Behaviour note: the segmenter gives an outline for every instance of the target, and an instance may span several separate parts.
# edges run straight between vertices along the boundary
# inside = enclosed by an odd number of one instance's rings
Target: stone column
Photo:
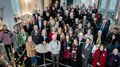
[[[115,19],[117,19],[119,23],[120,21],[120,0],[118,0],[116,8],[115,17]]]
[[[107,0],[105,7],[105,11],[104,16],[107,16],[108,9],[110,1],[111,0]]]

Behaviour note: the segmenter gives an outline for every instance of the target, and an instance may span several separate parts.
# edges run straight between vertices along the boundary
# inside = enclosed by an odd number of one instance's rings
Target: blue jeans
[[[37,57],[35,56],[33,57],[31,57],[31,63],[37,65]]]

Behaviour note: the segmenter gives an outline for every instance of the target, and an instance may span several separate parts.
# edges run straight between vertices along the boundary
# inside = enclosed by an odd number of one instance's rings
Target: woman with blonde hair
[[[43,44],[47,44],[49,42],[48,35],[46,29],[43,29],[40,36],[40,43]]]
[[[108,59],[108,66],[106,67],[118,67],[120,62],[120,58],[118,54],[119,54],[119,52],[117,48],[114,48],[112,53]]]
[[[32,36],[29,36],[27,42],[26,41],[26,46],[27,56],[31,58],[31,62],[33,67],[35,67],[37,64],[37,59],[35,49],[35,44],[33,43]]]

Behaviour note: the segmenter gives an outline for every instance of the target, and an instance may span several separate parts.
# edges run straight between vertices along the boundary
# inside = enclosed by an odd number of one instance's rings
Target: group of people
[[[36,45],[47,45],[49,52],[51,53],[46,55],[50,55],[46,57],[52,59],[52,67],[59,67],[59,64],[60,62],[66,65],[68,65],[72,67],[86,67],[90,66],[97,67],[116,67],[120,66],[120,59],[119,55],[120,47],[120,36],[119,29],[116,27],[114,27],[110,29],[111,24],[110,20],[106,17],[102,16],[102,15],[98,10],[96,7],[89,7],[89,9],[85,9],[87,8],[83,5],[84,6],[76,6],[75,8],[71,7],[67,7],[65,10],[62,6],[60,6],[58,1],[56,1],[55,4],[52,5],[44,10],[42,15],[38,13],[35,13],[31,16],[33,17],[32,21],[28,19],[25,20],[21,25],[22,26],[15,25],[13,31],[8,30],[6,25],[4,25],[2,30],[0,30],[0,42],[5,45],[4,46],[7,54],[8,59],[11,60],[10,54],[11,56],[14,48],[15,52],[16,53],[17,53],[19,57],[25,49],[25,57],[21,58],[25,61],[27,58],[27,57],[31,58],[31,60],[32,66],[36,66],[37,67],[38,64],[36,63],[39,61],[36,56],[36,52],[37,53],[35,49],[36,47]],[[31,66],[27,65],[25,66],[29,66],[30,67]]]

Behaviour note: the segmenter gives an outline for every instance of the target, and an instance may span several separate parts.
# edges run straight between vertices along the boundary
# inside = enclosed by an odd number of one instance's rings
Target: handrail
[[[25,52],[25,48],[22,54],[16,61],[17,63],[24,54]]]

